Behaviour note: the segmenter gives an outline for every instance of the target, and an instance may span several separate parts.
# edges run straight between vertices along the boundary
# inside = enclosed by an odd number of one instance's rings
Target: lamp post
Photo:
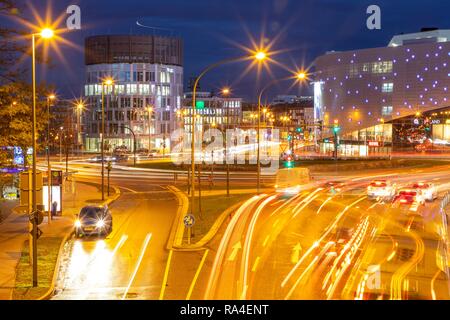
[[[148,135],[149,133],[148,140],[148,148],[150,154],[151,146],[151,135],[152,137],[151,129],[151,125],[152,115],[154,110],[153,107],[149,106],[151,107],[147,107],[148,117],[149,121],[148,126],[149,124],[149,130]]]
[[[197,89],[199,82],[204,75],[213,69],[225,64],[251,59],[255,60],[260,62],[267,59],[267,52],[259,51],[253,54],[241,57],[225,59],[218,62],[212,64],[205,68],[195,80],[193,88],[192,101],[192,112],[191,117],[192,121],[191,126],[191,187],[191,207],[190,212],[193,216],[193,212],[195,197],[195,138],[196,116],[196,95]],[[189,227],[188,242],[190,242],[191,229]]]
[[[294,79],[298,81],[303,81],[308,78],[306,72],[302,71],[293,76],[287,77],[273,80],[266,85],[260,92],[258,98],[257,121],[257,193],[260,194],[260,178],[261,174],[260,157],[260,140],[261,118],[261,107],[262,97],[265,91],[274,85],[282,81]]]
[[[32,224],[32,261],[33,287],[38,287],[37,258],[37,227],[38,223],[37,204],[37,170],[36,166],[37,154],[37,148],[36,111],[36,53],[35,55],[36,47],[36,36],[39,36],[44,39],[51,39],[54,35],[54,31],[48,28],[44,28],[40,33],[33,33],[32,36],[32,97],[33,101],[32,106],[32,150],[33,148],[32,160],[32,212],[30,212]]]
[[[77,144],[79,148],[79,151],[81,151],[82,147],[82,139],[81,134],[82,136],[81,123],[81,115],[84,108],[85,107],[83,103],[81,102],[79,103],[78,103],[76,107],[77,113]],[[79,152],[79,156],[80,154],[82,152]]]
[[[52,95],[47,96],[47,139],[46,143],[47,163],[47,172],[48,176],[47,183],[47,195],[48,199],[47,203],[48,207],[48,224],[52,223],[51,222],[51,214],[52,192],[51,170],[50,155],[50,105],[51,101],[55,100],[56,96],[54,94],[50,94]]]
[[[104,201],[105,200],[104,187],[105,169],[104,156],[104,146],[105,124],[105,104],[104,102],[105,94],[104,90],[105,86],[111,86],[115,83],[114,82],[112,78],[104,78],[102,82],[102,106],[101,117],[102,121],[101,126],[101,163],[102,161],[101,170],[101,177],[102,197],[102,201]]]
[[[227,197],[231,196],[230,195],[230,173],[228,159],[228,147],[227,134],[227,130],[229,127],[229,103],[227,103],[226,112],[226,116],[225,137],[225,155],[226,173],[227,181],[226,179],[227,193]],[[225,87],[222,91],[222,95],[227,97],[230,93],[230,89]]]

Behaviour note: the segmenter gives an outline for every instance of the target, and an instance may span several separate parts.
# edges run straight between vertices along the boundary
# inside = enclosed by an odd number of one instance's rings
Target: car
[[[388,199],[390,200],[394,198],[396,194],[396,185],[387,180],[375,180],[371,182],[367,188],[367,195],[369,199],[377,199],[381,198],[384,199]]]
[[[398,202],[400,205],[411,204],[415,204],[424,205],[425,203],[425,198],[421,190],[405,188],[401,189],[400,189],[397,195],[394,199],[394,202]]]
[[[323,186],[330,189],[330,192],[340,192],[344,186],[344,182],[340,181],[327,181]]]
[[[419,182],[410,186],[411,189],[420,190],[421,190],[426,200],[431,202],[438,198],[438,192],[436,187],[434,184],[425,182]]]
[[[113,227],[112,214],[107,206],[86,206],[81,209],[79,214],[78,214],[74,225],[75,231],[75,236],[78,237],[94,235],[105,236],[111,233]]]

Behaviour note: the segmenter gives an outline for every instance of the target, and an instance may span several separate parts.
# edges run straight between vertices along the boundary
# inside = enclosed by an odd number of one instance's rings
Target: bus
[[[295,194],[301,191],[302,187],[309,184],[312,180],[310,170],[307,168],[303,168],[290,168],[282,169],[278,170],[276,177],[276,181],[275,188],[276,192],[292,194]]]

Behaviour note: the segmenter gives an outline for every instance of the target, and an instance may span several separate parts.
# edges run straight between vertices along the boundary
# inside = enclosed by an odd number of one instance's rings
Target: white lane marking
[[[129,290],[134,280],[140,266],[142,262],[142,260],[148,245],[151,239],[152,235],[151,233],[147,235],[142,246],[139,258],[134,271],[127,287],[121,299],[123,300],[127,297],[128,293]]]

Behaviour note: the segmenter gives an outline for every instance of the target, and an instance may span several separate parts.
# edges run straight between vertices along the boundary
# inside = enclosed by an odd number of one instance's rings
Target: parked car
[[[420,205],[424,205],[425,203],[425,198],[421,190],[417,190],[406,188],[402,188],[404,189],[400,189],[397,195],[394,200],[394,202],[398,202],[401,205],[409,204],[413,204],[415,203]]]
[[[367,194],[369,199],[375,199],[379,198],[392,200],[395,197],[396,193],[396,185],[387,180],[376,180],[371,182],[369,186],[367,188]]]

